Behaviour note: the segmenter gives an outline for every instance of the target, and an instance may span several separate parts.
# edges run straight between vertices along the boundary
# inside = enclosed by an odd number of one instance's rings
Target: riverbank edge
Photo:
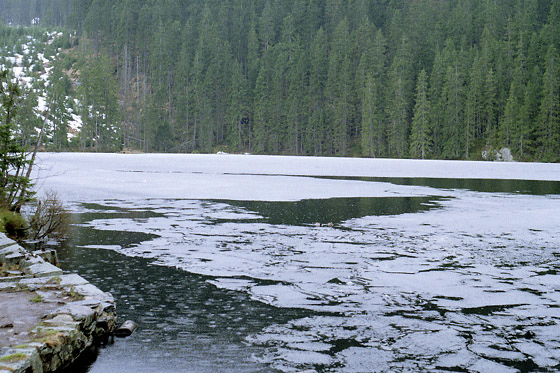
[[[25,333],[21,333],[16,344],[0,348],[0,373],[24,372],[43,373],[56,371],[73,363],[80,355],[91,347],[107,338],[116,328],[117,317],[114,298],[111,294],[102,291],[77,274],[64,274],[62,270],[43,258],[52,259],[52,254],[44,253],[35,254],[26,250],[0,232],[0,264],[5,270],[0,278],[0,292],[33,292],[38,294],[39,302],[50,302],[43,304],[58,305],[54,310],[46,310],[37,324]],[[10,307],[10,304],[3,304],[2,309]],[[25,334],[23,342],[21,334]]]

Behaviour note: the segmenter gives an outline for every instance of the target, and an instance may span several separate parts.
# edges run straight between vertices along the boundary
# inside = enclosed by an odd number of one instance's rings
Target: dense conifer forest
[[[62,28],[71,32],[69,53],[81,54],[83,70],[77,76],[83,97],[88,97],[90,106],[103,101],[99,111],[107,110],[118,126],[118,136],[102,136],[92,129],[93,121],[83,120],[82,143],[103,151],[124,148],[153,152],[249,152],[275,154],[462,159],[480,159],[482,150],[510,148],[516,160],[558,161],[560,157],[560,0],[222,0],[0,0],[0,17],[4,23]]]

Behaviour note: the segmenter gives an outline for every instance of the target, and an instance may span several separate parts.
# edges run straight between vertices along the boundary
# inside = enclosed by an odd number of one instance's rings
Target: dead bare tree
[[[52,191],[45,192],[45,197],[37,201],[35,207],[34,211],[29,219],[30,233],[30,239],[40,241],[50,238],[66,238],[68,234],[71,221],[71,215],[64,207],[57,194]]]

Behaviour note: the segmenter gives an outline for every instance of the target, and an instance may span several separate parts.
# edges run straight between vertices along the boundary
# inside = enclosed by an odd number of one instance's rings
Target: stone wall
[[[0,373],[15,372],[52,372],[70,364],[86,350],[111,334],[116,327],[116,315],[114,299],[110,293],[105,293],[76,274],[64,274],[59,268],[43,259],[43,256],[56,264],[56,252],[42,252],[35,254],[24,249],[0,232]]]

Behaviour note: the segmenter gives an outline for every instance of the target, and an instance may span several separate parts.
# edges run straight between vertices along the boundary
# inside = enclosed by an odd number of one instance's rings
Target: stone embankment
[[[62,270],[51,263],[56,264],[56,252],[30,253],[0,232],[0,373],[15,372],[53,372],[70,364],[86,350],[109,336],[116,327],[116,314],[114,300],[111,294],[103,292],[76,274],[63,274]]]

